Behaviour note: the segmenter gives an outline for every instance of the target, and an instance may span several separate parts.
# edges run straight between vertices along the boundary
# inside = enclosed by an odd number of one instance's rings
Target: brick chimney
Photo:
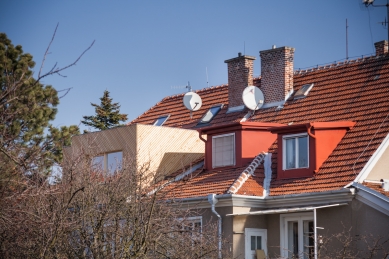
[[[265,100],[263,101],[266,103],[271,103],[283,101],[285,100],[288,94],[293,88],[293,65],[294,53],[295,49],[290,47],[280,47],[276,49],[274,45],[273,48],[269,50],[260,51],[261,63],[261,86],[260,88],[263,92]]]
[[[248,86],[253,85],[253,62],[256,58],[252,56],[243,55],[243,57],[241,53],[238,53],[238,57],[226,60],[223,62],[227,63],[228,69],[228,80],[229,102],[229,108],[244,105],[242,98],[242,94],[244,89]]]
[[[376,56],[378,56],[383,55],[388,53],[388,41],[384,40],[379,42],[374,43],[376,51]]]

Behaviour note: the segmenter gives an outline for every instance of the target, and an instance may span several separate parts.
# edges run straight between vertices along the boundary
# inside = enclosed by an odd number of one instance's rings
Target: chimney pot
[[[276,47],[276,45],[272,45],[272,49],[275,49]]]
[[[382,41],[374,43],[376,51],[376,56],[378,56],[383,55],[388,53],[388,41],[384,40],[385,41]]]

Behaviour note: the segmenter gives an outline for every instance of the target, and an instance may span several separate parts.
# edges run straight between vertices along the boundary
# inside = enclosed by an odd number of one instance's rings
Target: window
[[[299,135],[291,135],[283,137],[283,169],[285,170],[287,169],[306,168],[309,166],[308,161],[309,157],[308,146],[308,134],[301,134]]]
[[[294,99],[298,99],[306,97],[312,88],[313,88],[314,84],[308,84],[304,85],[298,90],[294,96]]]
[[[217,114],[221,109],[224,106],[221,104],[214,106],[209,109],[202,118],[199,122],[198,124],[205,124],[210,122]]]
[[[118,152],[107,153],[93,158],[92,164],[93,168],[107,172],[107,173],[112,175],[117,171],[121,169],[122,163],[122,151],[118,151]]]
[[[162,126],[167,120],[170,116],[171,115],[165,115],[167,116],[162,116],[157,119],[154,123],[153,125],[156,126]]]
[[[234,132],[229,134],[221,135],[212,137],[212,162],[213,168],[218,167],[226,166],[235,165],[235,136]]]
[[[314,257],[314,230],[313,217],[312,213],[298,213],[294,214],[281,215],[280,219],[281,221],[281,255],[285,258],[289,258],[310,259]]]

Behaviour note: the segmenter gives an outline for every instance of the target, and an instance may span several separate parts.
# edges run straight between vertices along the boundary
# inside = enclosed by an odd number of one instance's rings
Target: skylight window
[[[167,116],[162,116],[157,119],[154,123],[153,125],[156,126],[162,126],[167,120],[170,116],[171,115],[165,115]]]
[[[306,97],[312,88],[313,88],[314,84],[306,84],[304,85],[298,90],[294,96],[294,99],[298,99]]]
[[[214,106],[209,109],[202,118],[199,122],[198,124],[204,124],[208,123],[216,116],[223,106],[223,104],[219,104],[219,105]]]

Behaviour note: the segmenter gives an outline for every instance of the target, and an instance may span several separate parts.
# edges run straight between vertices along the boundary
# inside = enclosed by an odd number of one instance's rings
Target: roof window
[[[155,121],[153,125],[156,126],[162,126],[167,120],[170,116],[171,115],[167,115],[159,117],[156,121]]]
[[[294,99],[298,99],[306,97],[312,88],[313,88],[314,84],[306,84],[304,85],[298,90],[294,96]]]
[[[198,124],[204,124],[208,123],[216,116],[223,106],[223,104],[218,104],[220,105],[216,105],[210,108],[201,119]]]

